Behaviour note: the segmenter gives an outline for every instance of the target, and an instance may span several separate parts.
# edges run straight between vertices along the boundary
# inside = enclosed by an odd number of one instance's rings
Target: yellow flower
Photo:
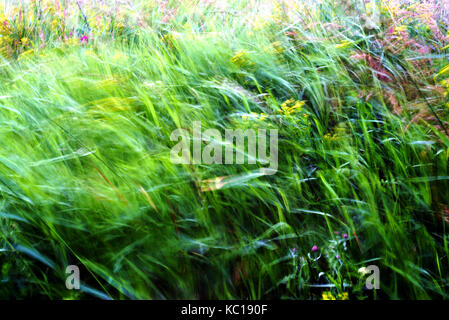
[[[29,39],[27,37],[23,37],[21,40],[22,45],[25,46],[29,43]]]
[[[295,101],[292,97],[292,99],[287,100],[281,104],[281,109],[278,111],[287,115],[291,114],[296,111],[302,108],[302,107],[305,103],[305,101]]]
[[[348,292],[344,292],[342,293],[337,295],[337,299],[340,300],[349,300],[349,296]]]
[[[366,267],[362,267],[358,269],[358,272],[362,274],[363,275],[369,274],[370,272]]]
[[[416,6],[420,4],[420,2],[418,2],[416,3],[411,5],[407,7],[407,10],[411,10],[415,9]]]
[[[265,51],[268,52],[272,53],[276,53],[280,54],[284,52],[284,47],[283,49],[282,45],[280,41],[276,41],[272,43],[264,48]]]
[[[72,37],[74,38],[70,38],[65,41],[66,45],[71,46],[76,46],[80,44],[80,40],[76,37]]]
[[[249,120],[247,119],[252,118],[260,120],[264,120],[269,117],[268,116],[268,115],[264,113],[258,114],[254,112],[251,112],[251,114],[248,114],[242,115],[242,120]]]
[[[346,48],[352,46],[352,42],[346,39],[347,40],[344,40],[340,43],[335,46],[335,48]]]
[[[258,116],[257,113],[253,112],[251,112],[251,114],[242,115],[242,120],[246,120],[250,118],[256,118]]]
[[[305,101],[297,101],[294,105],[294,106],[290,108],[291,110],[296,109],[298,109],[302,107],[305,103]]]
[[[399,26],[398,26],[394,28],[395,32],[397,32],[397,33],[406,31],[407,27],[405,25],[401,25]]]
[[[263,113],[261,113],[259,117],[259,120],[264,120],[269,116],[267,114]]]
[[[322,300],[336,300],[336,298],[330,291],[326,291],[322,293]]]
[[[379,10],[381,14],[386,14],[391,11],[391,9],[388,4],[384,4],[380,6]]]
[[[260,17],[258,16],[254,22],[253,23],[253,27],[254,31],[258,31],[263,29],[264,28],[268,25],[268,22],[264,20]]]
[[[280,113],[285,112],[289,107],[287,106],[295,101],[293,98],[287,100],[281,104],[281,110],[279,110]]]
[[[34,54],[34,50],[32,49],[25,51],[19,55],[18,60],[25,59],[30,57]]]
[[[328,133],[324,135],[324,137],[326,140],[335,141],[339,139],[339,137],[336,133],[332,134]]]
[[[349,299],[349,295],[348,292],[338,293],[337,296],[334,296],[330,291],[326,291],[322,293],[322,300],[347,300]]]
[[[233,63],[239,66],[242,66],[246,61],[247,52],[246,50],[242,50],[240,51],[239,51],[233,56],[231,60],[232,62]]]
[[[281,107],[282,106],[283,107],[288,105],[286,104],[290,104],[294,102],[295,101],[292,97],[291,99],[289,99],[282,103]]]
[[[53,31],[57,29],[59,23],[57,19],[55,17],[51,23],[51,28]]]

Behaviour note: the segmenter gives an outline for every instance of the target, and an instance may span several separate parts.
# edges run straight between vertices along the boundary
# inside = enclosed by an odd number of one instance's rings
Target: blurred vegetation
[[[449,79],[447,9],[425,1],[206,1],[123,1],[0,1],[0,232],[0,298],[99,299],[427,299],[448,297],[449,139],[447,132]],[[270,128],[279,130],[279,171],[271,176],[258,174],[260,165],[177,165],[170,162],[171,132],[177,128],[189,128],[200,119],[203,128]],[[65,267],[72,264],[80,266],[82,286],[79,292],[65,289]],[[358,270],[372,264],[380,266],[380,290],[365,290],[365,276]]]

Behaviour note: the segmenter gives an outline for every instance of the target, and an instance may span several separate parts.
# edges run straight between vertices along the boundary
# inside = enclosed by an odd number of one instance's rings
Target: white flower
[[[366,274],[370,273],[368,269],[365,267],[360,267],[362,268],[358,269],[358,272],[362,274],[362,275],[366,275]]]

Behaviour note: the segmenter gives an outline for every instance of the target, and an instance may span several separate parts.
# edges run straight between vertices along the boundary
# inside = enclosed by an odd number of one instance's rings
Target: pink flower
[[[165,15],[162,19],[163,24],[164,23],[168,23],[170,19],[170,16],[169,15]]]
[[[431,49],[427,46],[422,46],[422,47],[418,49],[418,52],[423,55],[429,54],[431,51]]]
[[[343,236],[344,239],[347,239],[348,238],[348,234],[346,233],[344,233]]]
[[[314,245],[312,248],[312,252],[314,252],[318,251],[318,246]]]
[[[43,32],[41,32],[40,35],[40,39],[42,43],[41,44],[41,48],[44,48],[45,46],[45,36]]]
[[[80,40],[81,40],[81,44],[85,44],[88,43],[88,38],[85,34]]]

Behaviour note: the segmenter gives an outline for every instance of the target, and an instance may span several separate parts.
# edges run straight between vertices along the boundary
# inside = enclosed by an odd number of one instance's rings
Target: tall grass
[[[0,297],[71,299],[85,298],[142,299],[268,298],[319,299],[329,290],[334,297],[348,292],[350,298],[428,299],[448,297],[448,146],[444,89],[439,83],[446,75],[436,75],[445,64],[447,42],[413,17],[403,35],[396,8],[377,1],[369,8],[357,1],[344,6],[336,2],[283,2],[229,1],[226,8],[201,1],[154,3],[150,7],[136,1],[126,10],[139,16],[121,20],[119,30],[107,26],[101,33],[85,20],[100,9],[81,2],[82,14],[74,1],[59,4],[73,9],[66,25],[68,37],[51,30],[52,13],[46,10],[40,20],[32,16],[38,27],[22,27],[31,44],[23,47],[22,34],[6,45],[0,68],[0,184],[1,274]],[[274,128],[279,130],[279,169],[275,175],[260,175],[259,165],[177,165],[170,162],[171,132],[177,128],[189,128],[200,119],[204,128]],[[372,264],[379,266],[381,289],[373,292],[365,289],[365,277],[357,270]],[[65,288],[65,266],[73,264],[81,267],[81,291],[70,291]],[[289,99],[306,103],[294,113],[282,112],[282,104]],[[434,48],[423,54],[411,41]],[[377,10],[381,20],[369,20]],[[443,33],[448,31],[443,23],[437,27]]]

